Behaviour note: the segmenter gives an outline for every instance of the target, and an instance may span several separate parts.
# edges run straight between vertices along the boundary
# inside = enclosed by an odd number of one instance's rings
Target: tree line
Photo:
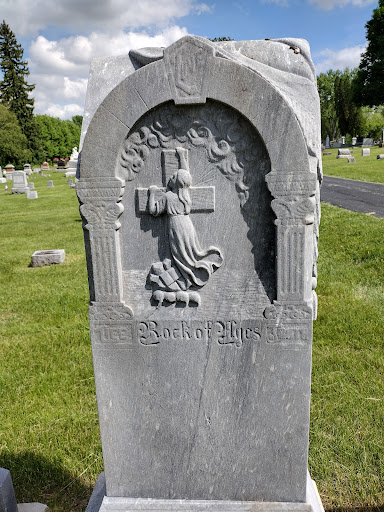
[[[0,82],[0,165],[4,166],[8,163],[20,166],[27,162],[39,165],[43,160],[52,160],[56,157],[69,157],[73,147],[78,146],[80,137],[82,116],[75,116],[70,120],[63,120],[45,115],[34,115],[34,99],[30,96],[35,86],[27,82],[29,71],[27,63],[23,58],[23,50],[9,26],[3,21],[0,27],[0,68],[2,75]],[[367,49],[362,55],[359,67],[353,70],[330,70],[319,75],[317,80],[320,102],[322,127],[321,132],[323,141],[328,135],[332,140],[342,135],[351,137],[358,135],[380,139],[384,123],[384,89],[382,82],[384,75],[384,0],[378,0],[378,6],[373,12],[372,17],[366,24]],[[230,37],[212,39],[214,41],[231,41]]]
[[[2,78],[0,82],[0,165],[4,166],[10,163],[20,168],[27,162],[39,166],[43,161],[69,157],[74,146],[78,147],[80,138],[82,116],[75,116],[70,120],[64,120],[46,115],[34,115],[34,99],[30,96],[35,87],[27,81],[29,73],[27,62],[23,58],[24,50],[17,42],[15,35],[4,20],[0,26],[0,69],[2,73]]]

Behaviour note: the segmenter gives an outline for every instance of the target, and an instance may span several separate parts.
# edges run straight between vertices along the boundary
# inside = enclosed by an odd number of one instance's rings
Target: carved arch
[[[285,99],[272,84],[256,72],[228,59],[212,56],[209,60],[209,72],[204,78],[207,82],[204,93],[205,97],[227,104],[248,119],[258,132],[265,145],[271,161],[272,173],[309,173],[308,149],[299,123],[293,111]],[[182,46],[184,40],[194,39],[188,36],[165,49],[165,58],[144,66],[128,77],[114,89],[110,93],[97,110],[88,128],[81,157],[81,177],[119,177],[116,163],[122,143],[129,131],[140,118],[151,109],[161,104],[175,99],[174,88],[170,82],[169,63],[166,57],[168,51],[172,52],[172,48]],[[266,109],[265,104],[272,105],[273,109]],[[121,103],[127,104],[121,111]],[[197,103],[196,98],[190,103]]]

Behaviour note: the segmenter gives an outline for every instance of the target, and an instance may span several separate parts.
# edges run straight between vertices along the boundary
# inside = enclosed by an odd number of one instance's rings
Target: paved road
[[[370,214],[377,217],[384,218],[384,185],[372,183],[346,179],[324,176],[323,183],[321,189],[321,201],[356,212],[360,212]]]

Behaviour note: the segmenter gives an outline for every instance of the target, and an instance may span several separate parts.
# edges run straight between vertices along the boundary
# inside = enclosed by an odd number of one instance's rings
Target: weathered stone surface
[[[26,193],[29,191],[26,173],[23,171],[13,171],[12,176],[13,185],[12,190],[12,194],[21,194]]]
[[[348,158],[348,163],[353,163],[357,160],[354,159],[356,158],[351,156],[349,157]]]
[[[38,267],[47,265],[58,264],[62,264],[65,260],[65,252],[64,248],[59,250],[49,250],[35,251],[32,256],[31,261],[31,267]]]
[[[339,159],[348,159],[349,157],[349,155],[343,154],[339,154],[341,155],[337,155],[336,158]]]
[[[362,156],[370,156],[370,148],[362,148]]]
[[[73,186],[73,180],[72,179],[68,179],[67,181],[67,185],[71,186],[72,184]]]
[[[35,189],[34,188],[34,183],[33,182],[29,182],[28,184],[28,188],[31,190]]]
[[[53,188],[54,186],[53,182],[52,180],[48,180],[47,183],[48,188]]]
[[[37,191],[33,190],[29,190],[27,193],[27,199],[36,199],[38,198],[38,194]]]
[[[17,505],[11,476],[10,471],[4,468],[0,468],[0,512],[18,512]]]
[[[384,159],[384,154],[378,154],[377,157],[377,159]]]
[[[340,148],[342,149],[338,149],[338,153],[339,157],[341,155],[347,155],[347,156],[351,155],[351,150],[346,148]]]
[[[49,512],[49,509],[50,510],[48,506],[44,504],[36,502],[32,502],[30,503],[26,503],[18,504],[18,512]]]
[[[201,38],[188,36],[163,51],[164,56],[139,69],[141,52],[135,53],[135,66],[118,81],[101,77],[106,97],[99,107],[100,88],[91,102],[95,112],[84,137],[77,190],[84,227],[91,303],[89,313],[107,493],[99,510],[144,510],[165,508],[172,510],[316,510],[316,504],[308,501],[307,463],[309,416],[312,322],[316,312],[315,286],[321,169],[320,124],[316,77],[306,41],[293,39],[215,44]],[[90,76],[90,92],[99,81],[97,75]],[[114,79],[119,71],[115,60],[110,62]],[[113,81],[116,88],[107,90]]]

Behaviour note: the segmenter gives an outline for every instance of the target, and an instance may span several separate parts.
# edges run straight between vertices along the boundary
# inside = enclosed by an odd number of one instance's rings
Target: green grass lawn
[[[61,512],[84,510],[102,464],[87,315],[88,291],[82,231],[75,191],[67,187],[65,175],[50,173],[56,187],[48,190],[45,177],[33,177],[39,200],[27,200],[25,195],[13,196],[0,187],[0,288],[1,292],[0,351],[2,362],[0,374],[0,465],[11,470],[18,502],[40,501]],[[309,464],[312,477],[316,480],[324,504],[328,510],[351,510],[360,507],[384,510],[384,249],[383,242],[384,220],[324,205],[320,237],[319,278],[319,317],[315,324],[314,335],[312,396]],[[30,268],[31,255],[36,250],[63,248],[66,252],[66,262],[58,266]]]
[[[356,159],[356,162],[350,163],[345,159],[338,159],[336,158],[338,151],[337,149],[327,149],[326,152],[330,152],[332,154],[323,156],[323,170],[325,175],[337,177],[377,183],[384,183],[384,160],[377,160],[377,154],[384,154],[384,148],[374,147],[370,148],[370,156],[363,157],[362,154],[361,147],[356,148],[348,148],[353,150],[352,156]]]

